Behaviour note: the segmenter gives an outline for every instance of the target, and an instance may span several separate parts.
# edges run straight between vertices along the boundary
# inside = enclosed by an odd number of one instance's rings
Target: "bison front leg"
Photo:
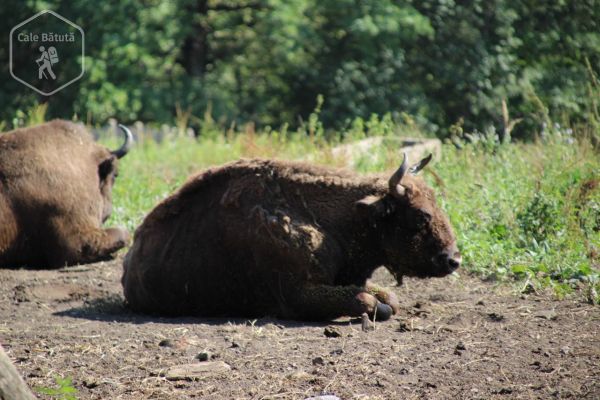
[[[127,230],[120,228],[110,228],[106,229],[96,228],[78,229],[80,230],[57,229],[57,237],[54,246],[51,244],[47,252],[50,265],[57,267],[68,265],[90,263],[106,260],[113,258],[115,252],[126,246],[129,241],[129,234]]]
[[[370,281],[368,281],[365,287],[367,292],[374,296],[381,302],[390,306],[393,311],[394,315],[398,314],[400,310],[400,304],[397,297],[394,293],[375,284]]]
[[[389,319],[393,311],[391,307],[378,301],[373,295],[366,293],[364,289],[356,286],[339,286],[306,284],[288,292],[288,296],[282,296],[285,300],[285,316],[308,320],[322,320],[333,319],[342,316],[358,317],[366,313],[371,319],[384,320]]]
[[[87,240],[84,236],[83,241],[81,255],[84,262],[92,262],[110,259],[113,257],[115,252],[126,246],[129,241],[129,234],[127,230],[120,228],[108,228],[106,229],[101,229],[88,235]]]

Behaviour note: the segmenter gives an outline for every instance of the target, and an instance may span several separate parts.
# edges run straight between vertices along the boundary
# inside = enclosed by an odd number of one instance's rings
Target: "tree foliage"
[[[327,127],[346,127],[354,117],[368,118],[373,114],[410,114],[443,137],[446,127],[462,119],[469,129],[502,125],[502,99],[506,99],[512,116],[526,118],[517,128],[517,133],[524,136],[540,130],[546,114],[558,115],[567,122],[586,122],[591,102],[599,103],[598,92],[589,87],[600,72],[600,0],[541,2],[530,0],[239,0],[128,0],[116,2],[92,2],[80,0],[32,0],[0,5],[1,33],[6,39],[11,27],[42,9],[50,8],[82,26],[86,34],[86,73],[81,80],[49,98],[43,98],[8,77],[8,45],[0,48],[0,67],[5,76],[0,93],[1,118],[9,122],[18,110],[26,110],[38,101],[48,102],[50,115],[67,118],[75,116],[87,122],[101,122],[112,116],[128,123],[135,120],[171,122],[177,109],[188,110],[197,118],[209,111],[216,120],[226,124],[253,121],[262,125],[297,124],[309,117],[320,94],[325,98],[320,116]]]

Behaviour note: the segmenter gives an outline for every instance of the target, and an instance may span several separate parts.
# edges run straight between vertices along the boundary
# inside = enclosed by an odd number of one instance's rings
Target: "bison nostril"
[[[454,258],[449,257],[447,261],[449,268],[453,271],[457,269],[460,265],[460,261]]]

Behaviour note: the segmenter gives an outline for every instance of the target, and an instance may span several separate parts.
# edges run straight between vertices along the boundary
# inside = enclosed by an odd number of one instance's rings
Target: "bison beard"
[[[389,180],[382,177],[360,177],[348,172],[299,163],[265,160],[243,160],[206,171],[190,179],[185,185],[155,208],[136,231],[135,240],[124,261],[123,283],[125,296],[131,308],[138,311],[166,315],[227,316],[257,317],[267,315],[296,319],[323,320],[345,315],[359,316],[366,312],[371,318],[386,319],[398,311],[399,303],[393,294],[367,281],[377,266],[386,266],[400,281],[403,276],[443,276],[457,268],[460,258],[449,221],[435,204],[433,192],[418,178],[412,176],[430,160],[425,160],[409,169],[405,159],[398,171]]]
[[[49,268],[108,259],[128,242],[128,232],[120,228],[102,229],[101,225],[110,216],[112,188],[117,171],[118,159],[127,153],[133,138],[127,128],[121,127],[126,135],[125,143],[121,148],[113,152],[95,143],[84,127],[67,121],[56,120],[38,126],[14,130],[0,135],[0,267],[14,268],[18,267]]]

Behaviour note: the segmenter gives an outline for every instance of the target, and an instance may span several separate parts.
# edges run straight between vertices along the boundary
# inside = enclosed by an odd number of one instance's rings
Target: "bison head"
[[[119,126],[125,135],[125,141],[119,149],[112,151],[110,151],[103,149],[103,155],[98,167],[98,172],[100,184],[100,190],[103,201],[101,221],[104,222],[110,217],[112,210],[112,189],[115,179],[118,175],[118,160],[127,154],[133,143],[133,136],[129,129],[123,125],[119,125]]]
[[[405,154],[403,163],[388,181],[387,193],[379,196],[369,196],[358,201],[357,206],[368,213],[376,234],[384,264],[401,284],[402,276],[431,277],[440,277],[451,273],[459,267],[461,259],[456,243],[456,239],[448,218],[437,205],[433,190],[422,180],[414,176],[431,160],[431,154],[413,166],[408,166]]]

